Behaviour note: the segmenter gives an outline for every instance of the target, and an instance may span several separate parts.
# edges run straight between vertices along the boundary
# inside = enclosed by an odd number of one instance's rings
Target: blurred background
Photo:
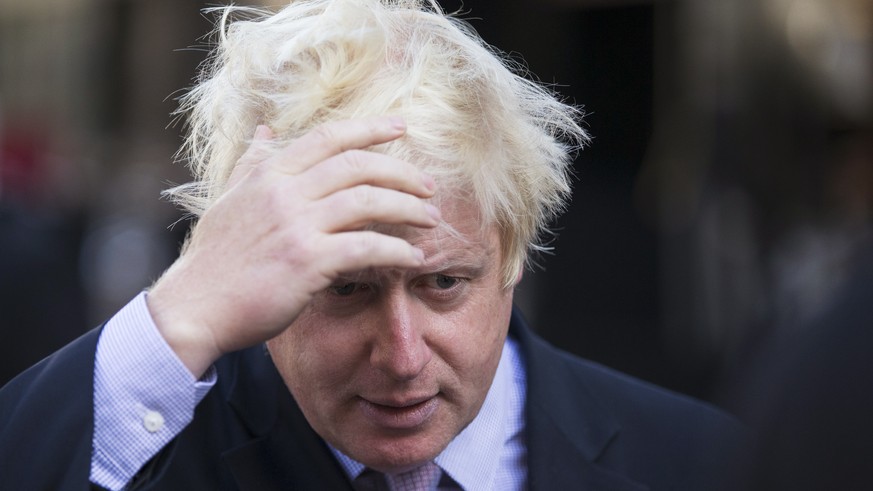
[[[442,1],[448,11],[460,10],[489,43],[526,62],[533,74],[585,109],[593,143],[577,158],[574,202],[556,228],[553,254],[538,258],[544,269],[527,273],[517,301],[544,337],[569,350],[653,382],[716,402],[727,382],[746,366],[758,346],[773,335],[791,336],[826,309],[853,270],[855,255],[867,246],[873,201],[873,0],[470,0]],[[202,38],[212,23],[200,10],[214,3],[191,0],[0,0],[0,383],[101,322],[159,276],[175,257],[187,225],[173,206],[159,199],[160,189],[188,180],[185,168],[172,163],[182,126],[171,124],[179,90],[189,86],[206,52]]]

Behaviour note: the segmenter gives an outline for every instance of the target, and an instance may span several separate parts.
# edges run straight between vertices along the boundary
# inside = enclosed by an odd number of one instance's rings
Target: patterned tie
[[[363,491],[432,491],[436,489],[443,471],[436,464],[430,462],[419,467],[400,474],[384,474],[368,469],[363,472],[355,481],[354,486],[356,490]]]

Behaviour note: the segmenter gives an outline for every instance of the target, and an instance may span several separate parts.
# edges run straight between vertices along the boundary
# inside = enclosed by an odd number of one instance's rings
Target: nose
[[[369,360],[373,366],[394,379],[402,381],[414,379],[422,372],[432,357],[432,352],[424,336],[425,321],[418,311],[422,307],[404,292],[389,292],[383,299],[381,310],[381,321],[376,328],[376,334]]]

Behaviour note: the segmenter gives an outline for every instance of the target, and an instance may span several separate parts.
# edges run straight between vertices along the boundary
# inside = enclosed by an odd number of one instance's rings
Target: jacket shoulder
[[[93,381],[94,357],[100,329],[94,329],[16,377],[0,390],[0,482],[12,489],[33,489],[84,490],[89,488],[91,445],[93,422]]]
[[[652,384],[566,352],[551,345],[514,319],[514,333],[519,339],[524,355],[528,378],[528,420],[531,457],[538,448],[542,449],[559,439],[566,443],[562,467],[573,468],[573,459],[582,459],[613,474],[622,476],[651,489],[715,489],[739,450],[746,444],[746,430],[737,419],[715,406]]]
[[[562,357],[579,385],[585,389],[614,420],[619,429],[614,439],[597,460],[601,464],[627,473],[644,482],[661,483],[672,489],[717,489],[718,483],[728,476],[738,455],[747,442],[747,430],[735,417],[717,407],[685,395],[674,392],[589,361],[565,353]]]

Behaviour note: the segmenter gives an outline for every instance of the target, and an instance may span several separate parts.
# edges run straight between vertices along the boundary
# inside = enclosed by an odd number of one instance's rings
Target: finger
[[[301,188],[309,199],[319,199],[341,190],[364,184],[400,191],[424,198],[434,195],[435,184],[434,179],[407,162],[382,154],[360,150],[349,150],[328,159],[312,167],[298,177],[303,179]]]
[[[409,268],[421,266],[425,260],[423,251],[413,246],[406,240],[372,231],[354,231],[324,236],[320,245],[324,253],[320,257],[323,264],[319,265],[319,269],[324,276],[332,278],[343,272],[363,270],[369,268]]]
[[[406,125],[402,118],[395,116],[383,116],[363,119],[336,121],[320,125],[294,141],[271,160],[276,169],[293,174],[298,174],[326,159],[348,150],[365,148],[397,139],[405,133]]]
[[[373,223],[394,224],[402,224],[429,228],[438,225],[441,219],[439,210],[434,206],[412,195],[394,190],[366,185],[360,185],[333,194],[311,206],[313,213],[312,218],[321,230],[328,233],[354,230]]]
[[[265,159],[269,157],[269,143],[274,139],[274,134],[268,126],[262,125],[258,125],[255,130],[251,143],[245,152],[237,162],[228,179],[228,188],[232,187],[253,169],[258,164]]]

